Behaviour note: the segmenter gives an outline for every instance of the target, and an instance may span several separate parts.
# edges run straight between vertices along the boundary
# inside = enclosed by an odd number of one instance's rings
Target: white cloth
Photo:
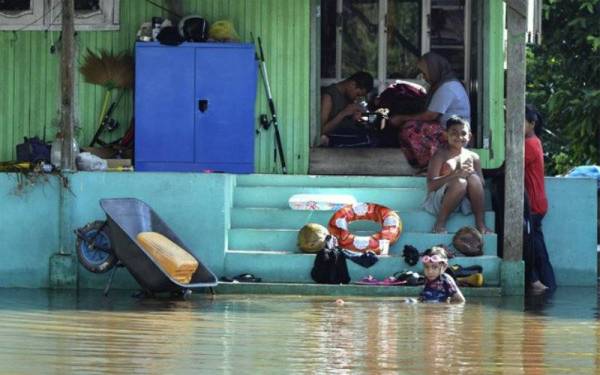
[[[471,112],[469,99],[464,87],[459,81],[453,80],[444,83],[436,90],[427,109],[432,112],[441,113],[440,123],[444,129],[448,118],[453,115],[457,115],[469,122],[471,122],[470,116]]]

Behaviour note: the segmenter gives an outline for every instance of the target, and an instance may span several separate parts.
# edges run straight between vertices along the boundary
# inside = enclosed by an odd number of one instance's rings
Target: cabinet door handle
[[[208,110],[208,100],[204,99],[200,99],[199,101],[198,99],[198,107],[199,111],[203,113]]]

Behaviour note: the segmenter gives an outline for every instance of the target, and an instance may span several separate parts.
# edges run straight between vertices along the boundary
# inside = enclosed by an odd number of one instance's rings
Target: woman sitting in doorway
[[[450,64],[446,58],[434,52],[428,52],[418,60],[417,65],[424,78],[430,85],[426,102],[426,109],[420,112],[412,114],[396,114],[392,111],[388,126],[396,130],[399,144],[403,149],[412,166],[421,169],[426,168],[429,161],[439,145],[444,141],[443,126],[452,115],[457,115],[466,121],[470,123],[470,103],[466,90],[453,71]]]

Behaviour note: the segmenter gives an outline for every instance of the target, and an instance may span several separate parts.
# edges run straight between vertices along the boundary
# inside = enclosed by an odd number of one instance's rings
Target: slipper
[[[253,275],[253,274],[248,273],[244,273],[233,277],[234,278],[225,277],[221,277],[221,281],[228,282],[261,282],[262,279]]]
[[[402,285],[407,284],[407,280],[399,280],[396,278],[392,276],[386,278],[377,285],[391,286],[398,285]]]
[[[455,264],[456,265],[451,265],[447,268],[446,273],[450,274],[452,277],[456,278],[463,277],[467,277],[477,273],[483,273],[483,268],[479,265],[474,265],[465,267]]]
[[[370,275],[365,277],[359,281],[355,282],[355,284],[366,285],[379,285],[379,284],[381,281],[377,279]]]
[[[382,280],[379,280],[370,275],[366,277],[355,283],[357,284],[364,285],[392,286],[397,285],[403,285],[407,283],[407,281],[405,280],[399,280],[396,278],[392,276],[386,278]]]
[[[425,278],[418,273],[413,271],[399,271],[401,272],[397,272],[392,276],[396,279],[401,281],[405,281],[407,285],[412,286],[423,285],[425,282]]]

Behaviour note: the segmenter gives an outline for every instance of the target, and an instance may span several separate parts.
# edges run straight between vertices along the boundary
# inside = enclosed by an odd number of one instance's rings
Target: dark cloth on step
[[[343,252],[346,258],[363,267],[368,268],[378,262],[378,257],[375,253],[371,252],[359,253],[343,249]]]

